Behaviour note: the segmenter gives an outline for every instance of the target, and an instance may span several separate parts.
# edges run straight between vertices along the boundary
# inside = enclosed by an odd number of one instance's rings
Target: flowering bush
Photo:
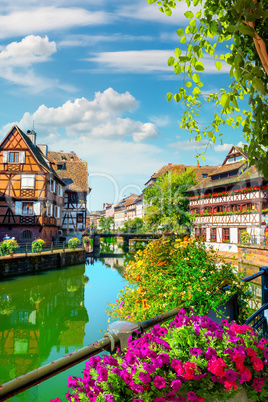
[[[246,391],[247,396],[255,401],[266,401],[268,397],[268,348],[266,339],[259,340],[251,327],[222,320],[222,326],[217,324],[208,317],[196,315],[192,312],[186,316],[186,311],[182,309],[168,327],[156,325],[148,332],[137,339],[129,338],[127,351],[123,355],[118,351],[114,357],[106,356],[95,356],[90,358],[83,373],[83,377],[68,377],[68,387],[73,389],[74,395],[66,394],[68,401],[140,402],[201,402],[226,401],[238,394],[242,389]],[[54,402],[62,400],[56,398]]]
[[[227,264],[218,265],[215,252],[206,250],[204,244],[191,238],[182,240],[162,237],[149,243],[145,250],[137,252],[134,260],[129,262],[125,270],[124,276],[128,281],[115,304],[109,304],[108,313],[112,318],[134,321],[142,321],[153,317],[165,311],[178,307],[192,307],[200,314],[207,314],[211,309],[215,309],[231,298],[233,294],[238,293],[240,317],[242,323],[250,314],[246,306],[250,296],[249,285],[241,281],[243,273],[236,273],[231,265]],[[220,291],[225,285],[231,285],[227,291]]]
[[[68,248],[71,249],[75,249],[78,245],[80,242],[78,238],[74,237],[74,238],[69,239],[68,244]]]
[[[246,245],[250,244],[251,238],[250,232],[249,234],[247,231],[243,231],[241,234],[241,244]]]
[[[41,252],[43,248],[44,244],[45,246],[45,241],[39,238],[35,240],[32,243],[32,253],[34,253]]]
[[[4,240],[0,245],[0,252],[1,256],[7,255],[11,255],[14,253],[15,249],[19,248],[19,246],[16,240],[12,239],[8,239],[10,240]]]

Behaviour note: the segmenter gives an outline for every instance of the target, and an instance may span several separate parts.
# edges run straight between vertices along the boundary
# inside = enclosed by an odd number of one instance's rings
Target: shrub
[[[246,245],[250,244],[251,237],[250,233],[246,232],[248,231],[243,231],[241,234],[241,244]]]
[[[249,312],[246,306],[250,296],[249,285],[241,281],[243,273],[236,273],[230,264],[218,264],[215,253],[207,251],[204,244],[194,239],[172,240],[164,237],[153,241],[142,251],[138,251],[134,260],[128,263],[124,275],[128,282],[114,304],[109,304],[108,313],[112,318],[134,321],[142,321],[153,317],[165,311],[178,307],[193,307],[198,313],[203,315],[225,303],[236,293],[238,294],[240,317],[241,321],[248,317]],[[227,291],[220,291],[225,285],[231,285]]]
[[[45,241],[42,239],[39,238],[35,240],[32,243],[32,253],[37,253],[42,251],[45,244]]]
[[[67,386],[73,389],[73,395],[66,394],[68,401],[145,402],[163,402],[167,401],[176,402],[200,402],[227,401],[244,390],[250,400],[259,401],[266,401],[268,397],[268,348],[266,339],[259,340],[251,327],[222,320],[222,326],[216,323],[206,316],[201,316],[191,313],[187,316],[185,310],[181,310],[168,327],[156,325],[148,332],[137,339],[129,338],[127,351],[123,355],[118,351],[113,357],[105,355],[91,357],[87,363],[82,378],[69,376]],[[57,397],[50,402],[62,401]]]
[[[69,239],[68,244],[68,248],[71,249],[75,249],[78,245],[80,242],[78,238],[74,237],[74,238]]]
[[[15,249],[19,248],[19,246],[16,240],[10,239],[8,240],[4,240],[0,245],[0,252],[1,256],[7,255],[11,255],[14,253]]]

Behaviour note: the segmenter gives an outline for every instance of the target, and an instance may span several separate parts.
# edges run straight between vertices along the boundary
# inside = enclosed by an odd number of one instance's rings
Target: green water
[[[101,338],[108,325],[108,317],[105,312],[106,302],[114,302],[119,291],[125,284],[122,275],[124,263],[122,257],[115,260],[109,259],[95,262],[94,265],[80,265],[58,270],[49,271],[34,275],[14,278],[0,282],[0,383],[4,383],[63,356]],[[79,376],[86,363],[82,362],[68,370],[8,400],[15,402],[49,401],[54,398],[63,398],[68,390],[66,385],[67,378],[70,374]]]

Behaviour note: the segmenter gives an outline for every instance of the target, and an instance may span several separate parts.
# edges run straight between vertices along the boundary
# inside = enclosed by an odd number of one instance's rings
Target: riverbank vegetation
[[[248,284],[241,281],[242,273],[237,273],[230,264],[218,264],[215,252],[206,250],[204,244],[191,238],[173,239],[163,237],[149,243],[145,250],[137,252],[134,260],[128,263],[124,275],[128,283],[121,292],[116,303],[110,303],[107,312],[114,319],[119,319],[135,321],[142,321],[177,307],[193,307],[198,314],[206,314],[212,309],[216,309],[230,299],[234,294],[238,294],[239,312],[239,323],[249,316],[247,304],[251,295]],[[220,290],[227,285],[231,286],[227,291]],[[224,310],[218,311],[224,315]]]

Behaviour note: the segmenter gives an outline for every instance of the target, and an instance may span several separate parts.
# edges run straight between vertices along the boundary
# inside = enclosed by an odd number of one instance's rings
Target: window
[[[228,228],[223,228],[222,230],[223,238],[223,242],[228,242],[229,244],[230,240],[230,229]]]
[[[33,215],[34,211],[33,206],[33,202],[22,202],[22,214],[27,215]]]
[[[216,228],[211,228],[210,231],[210,241],[212,242],[216,242]]]
[[[208,175],[209,174],[203,173],[202,176],[204,178],[206,178]]]
[[[60,216],[60,207],[59,207],[55,205],[54,206],[54,216],[55,218],[59,218]]]
[[[70,193],[68,195],[68,202],[70,203],[74,203],[74,204],[78,203],[78,194],[74,192]]]
[[[21,175],[21,189],[34,189],[35,187],[35,175]]]
[[[19,152],[9,152],[9,163],[18,163],[19,161]]]
[[[15,151],[3,151],[3,163],[25,163],[25,151],[19,151],[13,150]]]
[[[77,213],[77,223],[83,223],[83,213]]]
[[[31,240],[32,238],[32,232],[28,230],[26,230],[22,232],[22,239],[25,240]]]

